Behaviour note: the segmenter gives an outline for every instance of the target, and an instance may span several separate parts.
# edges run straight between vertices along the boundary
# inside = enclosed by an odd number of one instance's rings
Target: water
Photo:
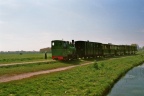
[[[144,96],[144,63],[143,65],[136,67],[131,70],[122,78],[115,84],[111,91],[108,95],[109,96]]]

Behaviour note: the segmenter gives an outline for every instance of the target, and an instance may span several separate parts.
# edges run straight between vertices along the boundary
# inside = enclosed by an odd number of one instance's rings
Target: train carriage
[[[125,55],[125,46],[123,45],[119,45],[119,51],[120,55]]]
[[[102,44],[103,56],[110,56],[110,45],[108,44]]]
[[[94,43],[92,42],[87,41],[85,42],[86,44],[86,54],[85,58],[88,58],[93,57],[94,53],[93,46],[94,48]]]
[[[115,45],[110,44],[110,55],[112,56],[116,55],[117,50],[116,52],[117,49],[117,46]]]
[[[63,60],[75,59],[80,58],[94,58],[102,56],[109,56],[120,55],[124,55],[135,54],[137,50],[137,47],[136,46],[128,45],[113,45],[109,43],[110,44],[104,44],[96,42],[82,41],[76,41],[72,40],[72,42],[60,40],[54,40],[51,42],[52,54],[52,59]]]
[[[137,48],[137,46],[135,46],[131,45],[131,48],[132,54],[136,54]]]
[[[76,41],[75,44],[76,51],[78,58],[82,58],[87,56],[87,52],[86,41]]]
[[[79,58],[85,58],[92,57],[94,53],[93,46],[94,48],[94,43],[93,42],[85,41],[77,41],[75,42],[76,52]]]
[[[93,41],[94,45],[94,49],[93,47],[94,53],[93,57],[103,56],[103,54],[102,50],[103,52],[102,47],[102,43],[94,42]]]
[[[120,49],[119,45],[115,45],[115,56],[121,55],[120,54]]]
[[[125,45],[125,54],[128,55],[130,54],[130,46],[129,45]]]
[[[91,58],[99,56],[102,56],[103,55],[102,50],[102,43],[95,42],[83,41],[77,41],[75,42],[76,52],[79,58]]]
[[[137,50],[137,47],[133,45],[131,45],[131,49],[130,50],[131,54],[135,54]]]

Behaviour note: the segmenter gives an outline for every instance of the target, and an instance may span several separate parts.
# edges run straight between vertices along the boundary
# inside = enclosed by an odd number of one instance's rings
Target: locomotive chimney
[[[74,44],[74,40],[72,40],[72,44]]]

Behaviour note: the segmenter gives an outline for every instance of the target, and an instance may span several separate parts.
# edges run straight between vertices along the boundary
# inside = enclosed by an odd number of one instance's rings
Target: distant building
[[[40,49],[40,52],[51,52],[51,48],[49,47],[45,48]]]

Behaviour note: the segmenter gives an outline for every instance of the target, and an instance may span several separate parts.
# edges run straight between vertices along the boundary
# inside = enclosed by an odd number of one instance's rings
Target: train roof
[[[52,42],[55,41],[67,42],[68,41],[60,40],[52,40]]]
[[[80,40],[78,41],[74,41],[77,42],[89,42],[94,43],[98,43],[103,44],[99,42],[97,42],[85,41]]]

